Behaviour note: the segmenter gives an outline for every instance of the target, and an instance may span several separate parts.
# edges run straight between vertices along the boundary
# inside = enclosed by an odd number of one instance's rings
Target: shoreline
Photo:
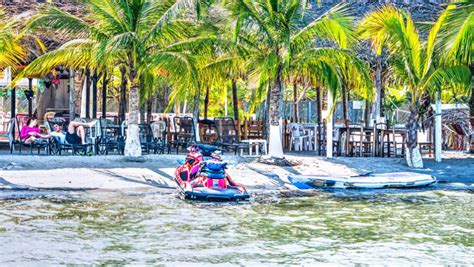
[[[154,191],[162,191],[168,189],[174,189],[176,185],[173,179],[174,169],[185,155],[144,155],[145,162],[126,162],[122,156],[117,155],[105,156],[49,156],[7,155],[0,155],[0,190],[71,190]],[[316,174],[339,175],[353,175],[371,172],[380,173],[409,171],[433,175],[438,179],[439,183],[458,183],[470,186],[474,185],[474,155],[459,153],[446,153],[442,163],[436,163],[432,158],[424,158],[425,169],[412,169],[407,167],[403,158],[346,158],[342,157],[329,159],[315,156],[309,153],[305,153],[285,155],[290,160],[300,161],[300,165],[289,167],[283,167],[259,163],[256,158],[248,158],[231,155],[226,155],[222,158],[229,163],[228,172],[234,180],[246,186],[250,193],[256,194],[268,191],[280,191],[290,192],[295,190],[287,179],[288,175],[297,174],[307,175]]]

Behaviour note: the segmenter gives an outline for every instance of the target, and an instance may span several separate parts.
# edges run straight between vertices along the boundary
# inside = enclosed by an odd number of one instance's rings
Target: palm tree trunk
[[[298,101],[297,88],[297,84],[295,80],[293,87],[294,85],[293,90],[294,106],[294,122],[298,123],[299,120],[298,115]]]
[[[239,112],[237,88],[237,83],[236,79],[232,79],[232,87],[233,103],[234,115],[234,119],[235,121],[239,121]]]
[[[200,84],[198,81],[198,86],[197,91],[194,96],[193,116],[196,121],[199,120],[200,98]]]
[[[345,131],[346,136],[344,146],[344,155],[347,156],[348,154],[350,134],[349,124],[348,117],[348,104],[347,97],[348,93],[345,81],[342,85],[342,98],[343,112],[343,116],[344,124],[346,128],[346,133]]]
[[[149,125],[152,121],[152,113],[153,99],[151,96],[146,102],[146,112],[147,116],[146,117],[146,121]]]
[[[139,89],[138,85],[136,81],[137,77],[137,71],[130,67],[130,81],[129,106],[129,115],[128,124],[127,135],[124,154],[129,160],[136,161],[141,159],[142,153],[140,141],[139,136],[139,125],[138,127],[139,119]]]
[[[472,87],[471,92],[471,96],[469,104],[470,110],[470,122],[472,127],[474,127],[474,62],[470,64],[471,76],[471,85]],[[471,138],[470,143],[470,153],[474,153],[474,138]]]
[[[269,112],[270,108],[269,108],[271,88],[271,84],[269,81],[268,88],[266,93],[265,108],[264,112],[265,130],[265,134],[264,132],[265,138],[269,138],[270,130],[270,117]]]
[[[376,121],[377,122],[379,122],[381,116],[382,88],[383,85],[382,80],[382,58],[381,56],[377,56],[376,60],[375,79],[375,88],[376,90],[375,99],[372,110],[372,119]]]
[[[281,77],[283,66],[279,65],[277,71],[277,75],[274,81],[273,85],[270,89],[269,116],[270,123],[269,150],[269,156],[277,158],[284,158],[281,136],[280,121],[281,108],[282,110],[281,102],[283,95],[283,91]]]
[[[406,148],[407,146],[406,157],[407,163],[409,167],[423,168],[423,164],[420,152],[418,148],[417,136],[418,126],[416,119],[417,114],[416,109],[412,107],[406,126],[407,133],[406,136]]]
[[[126,75],[126,68],[122,66],[120,69],[121,73],[121,79],[122,77],[120,91],[119,110],[119,116],[120,122],[123,122],[125,120],[126,116],[125,117],[126,111],[126,102],[127,104],[126,94],[128,81]]]
[[[145,123],[145,119],[146,107],[144,102],[143,104],[139,105],[139,114],[140,114],[139,118],[139,122],[140,124],[144,124]]]
[[[199,142],[200,140],[199,129],[199,125],[200,105],[200,96],[201,84],[198,80],[197,84],[198,88],[197,87],[197,92],[195,93],[194,100],[193,115],[195,127],[195,140]]]
[[[206,88],[206,93],[204,103],[204,119],[206,120],[208,118],[208,114],[209,98],[209,87]]]

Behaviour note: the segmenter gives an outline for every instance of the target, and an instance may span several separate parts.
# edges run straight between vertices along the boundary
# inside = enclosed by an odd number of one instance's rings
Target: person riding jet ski
[[[223,162],[219,152],[214,152],[209,159],[203,160],[202,155],[195,151],[191,151],[187,154],[185,163],[177,168],[176,173],[176,181],[180,190],[180,196],[186,199],[225,201],[244,200],[250,198],[245,188],[245,187],[234,182],[226,172],[227,163]]]

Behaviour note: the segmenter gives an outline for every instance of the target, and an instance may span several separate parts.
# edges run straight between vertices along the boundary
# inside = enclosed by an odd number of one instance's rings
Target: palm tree
[[[235,0],[229,6],[236,23],[234,34],[240,42],[245,43],[259,51],[258,56],[250,53],[247,63],[251,72],[259,76],[259,88],[269,88],[269,119],[270,125],[269,156],[280,158],[284,156],[280,135],[280,120],[282,116],[282,108],[284,84],[285,77],[289,72],[292,57],[295,52],[303,51],[313,45],[316,37],[332,41],[339,47],[347,47],[347,43],[351,41],[350,35],[351,21],[348,10],[338,5],[304,27],[300,28],[307,1],[275,0]],[[310,52],[308,54],[314,53],[329,58],[333,57],[335,48],[328,47]]]
[[[124,67],[130,87],[129,94],[129,114],[127,138],[125,149],[125,156],[133,160],[141,157],[141,150],[138,132],[139,98],[139,89],[147,90],[154,85],[154,75],[159,75],[166,69],[170,81],[181,86],[194,83],[188,53],[183,51],[190,47],[194,47],[195,42],[186,39],[189,35],[189,30],[193,28],[188,15],[184,10],[192,6],[193,2],[184,0],[164,1],[142,0],[89,0],[84,2],[87,9],[84,15],[85,19],[79,18],[51,6],[47,7],[31,21],[30,27],[46,26],[66,39],[71,40],[55,51],[49,53],[37,59],[33,65],[25,69],[25,73],[42,71],[57,64],[75,68],[89,65],[100,66],[99,62],[105,61],[107,66],[116,65]]]
[[[434,51],[435,41],[439,28],[439,22],[433,26],[426,42],[422,42],[414,23],[409,14],[401,11],[390,5],[387,5],[368,14],[361,23],[359,29],[361,38],[371,41],[373,47],[379,56],[384,47],[390,55],[390,71],[393,76],[395,84],[401,86],[410,93],[410,115],[406,125],[407,131],[406,145],[408,149],[407,154],[407,162],[409,166],[418,167],[423,167],[420,153],[417,146],[417,134],[418,126],[417,117],[422,111],[422,99],[428,94],[442,88],[462,87],[467,88],[470,82],[470,73],[467,67],[460,65],[453,65],[447,66],[440,64],[439,59]]]
[[[474,1],[462,0],[447,6],[446,10],[439,16],[440,32],[437,41],[440,49],[439,52],[445,55],[445,61],[460,64],[464,64],[470,67],[472,79],[472,86],[474,86],[474,5]],[[470,117],[474,118],[474,89],[471,88],[471,95],[469,104],[470,108]]]
[[[25,59],[27,52],[21,42],[21,35],[16,32],[19,21],[15,18],[9,19],[9,17],[6,13],[2,6],[0,9],[0,71],[7,67],[12,67],[14,68],[22,64]]]

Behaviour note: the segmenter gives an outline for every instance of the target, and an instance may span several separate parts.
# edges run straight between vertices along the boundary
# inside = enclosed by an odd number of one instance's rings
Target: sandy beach
[[[8,189],[89,190],[110,190],[114,191],[127,190],[156,190],[161,191],[174,188],[175,184],[172,177],[179,160],[183,159],[185,155],[145,155],[145,162],[128,162],[121,156],[44,156],[12,155],[2,154],[0,158],[0,188]],[[471,186],[474,182],[474,156],[462,153],[445,153],[443,162],[437,163],[431,158],[425,158],[425,169],[411,169],[406,166],[404,159],[398,158],[337,158],[329,159],[315,156],[309,153],[296,155],[290,154],[285,157],[300,164],[290,167],[282,167],[260,163],[257,158],[248,158],[225,154],[224,159],[229,162],[229,174],[238,182],[243,184],[253,193],[265,191],[290,191],[294,190],[287,179],[289,175],[300,174],[356,175],[371,172],[377,173],[410,171],[434,175],[440,183],[461,183]]]

